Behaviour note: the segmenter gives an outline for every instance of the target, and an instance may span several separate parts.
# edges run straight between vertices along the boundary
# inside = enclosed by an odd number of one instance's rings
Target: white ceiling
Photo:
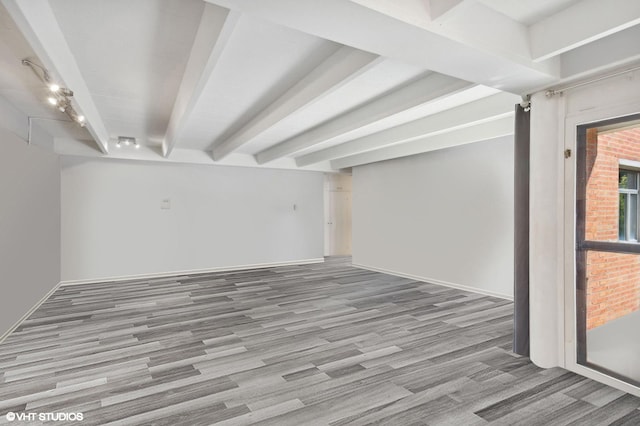
[[[337,44],[265,21],[242,15],[237,22],[213,73],[203,90],[182,136],[184,143],[180,142],[181,147],[193,149],[211,150],[215,143],[225,136],[234,133],[239,127],[273,102],[296,81],[311,71],[323,60],[339,48]]]
[[[161,143],[196,32],[198,20],[205,6],[201,0],[162,1],[154,0],[84,0],[80,1],[56,0],[50,2],[55,16],[99,111],[112,139],[120,135],[133,135],[150,143]]]
[[[305,108],[298,110],[239,149],[242,153],[255,154],[277,143],[288,139],[319,124],[336,117],[404,84],[425,73],[424,69],[418,67],[388,59],[380,62],[344,85]]]
[[[480,3],[497,11],[516,21],[528,26],[547,18],[568,7],[578,3],[582,0],[479,0]]]
[[[503,135],[520,95],[639,62],[640,1],[634,0],[333,0],[28,0],[0,0],[5,7],[0,9],[0,96],[25,116],[43,118],[41,127],[55,138],[57,153],[150,160],[329,170],[418,153]],[[19,61],[27,56],[47,67],[55,78],[75,92],[74,107],[87,117],[87,130],[55,120],[69,120],[43,103],[47,88]],[[143,147],[133,153],[113,143],[120,136],[135,136]]]
[[[34,124],[52,134],[64,134],[80,141],[92,140],[90,134],[83,128],[78,127],[66,116],[51,108],[46,103],[48,92],[42,83],[32,71],[21,63],[22,58],[35,59],[35,54],[4,8],[0,4],[0,96],[21,111],[28,112]]]

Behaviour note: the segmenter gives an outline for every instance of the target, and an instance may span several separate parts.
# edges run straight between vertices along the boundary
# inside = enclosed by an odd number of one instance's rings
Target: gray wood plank
[[[265,424],[270,425],[330,424],[335,426],[375,424],[396,425],[426,424],[435,425],[538,425],[597,424],[634,425],[640,423],[640,399],[560,369],[543,370],[509,351],[512,337],[512,303],[500,299],[350,267],[350,258],[328,258],[324,264],[292,266],[61,287],[0,345],[0,425],[8,423],[5,413],[83,412],[84,424],[227,425]]]

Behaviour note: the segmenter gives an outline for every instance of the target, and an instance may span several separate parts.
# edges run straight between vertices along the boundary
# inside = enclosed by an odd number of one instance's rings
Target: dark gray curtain
[[[529,218],[529,180],[530,164],[529,160],[530,146],[530,112],[517,103],[515,110],[514,179],[515,205],[514,211],[515,215],[514,221],[515,241],[514,272],[514,328],[513,351],[519,355],[529,356]]]

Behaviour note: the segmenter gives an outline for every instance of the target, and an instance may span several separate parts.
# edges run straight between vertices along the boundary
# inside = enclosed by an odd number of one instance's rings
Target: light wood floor
[[[452,425],[515,424],[538,425],[640,425],[639,399],[560,369],[543,370],[511,352],[512,304],[507,301],[349,267],[343,258],[322,264],[129,282],[62,287],[0,346],[0,424],[19,424],[6,420],[5,413],[82,412],[85,421],[68,424],[238,425],[242,424],[287,425],[323,424],[340,425],[382,424],[391,425],[443,424]]]

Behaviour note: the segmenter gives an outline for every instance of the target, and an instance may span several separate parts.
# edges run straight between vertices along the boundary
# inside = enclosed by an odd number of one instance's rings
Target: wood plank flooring
[[[321,264],[137,281],[62,287],[0,346],[0,424],[41,424],[7,420],[6,413],[83,413],[83,422],[54,422],[49,424],[260,425],[486,425],[640,425],[640,399],[560,369],[543,370],[511,352],[512,304],[508,301],[354,268],[344,259],[331,259]]]

